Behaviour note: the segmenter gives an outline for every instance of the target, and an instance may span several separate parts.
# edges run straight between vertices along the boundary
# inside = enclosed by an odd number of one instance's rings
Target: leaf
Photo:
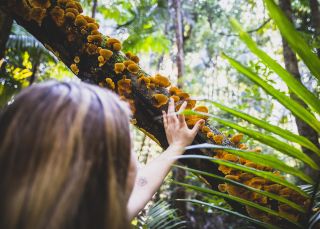
[[[243,119],[249,122],[250,123],[276,134],[280,136],[289,141],[297,143],[302,146],[311,150],[317,154],[319,157],[320,155],[320,149],[316,146],[308,139],[302,136],[297,135],[289,131],[268,123],[268,122],[261,120],[249,115],[231,108],[225,106],[216,102],[209,100],[203,100],[210,103],[214,105],[222,110],[227,112],[235,116]]]
[[[274,169],[277,169],[286,173],[294,175],[311,184],[312,184],[316,183],[312,180],[312,178],[307,175],[303,172],[298,169],[289,166],[284,163],[280,160],[273,156],[261,154],[253,152],[225,146],[224,146],[205,143],[204,144],[194,145],[187,147],[186,146],[186,150],[196,149],[207,148],[218,149],[222,149],[230,153],[246,159],[258,164],[268,166]]]
[[[294,147],[286,143],[281,141],[270,135],[260,133],[260,132],[247,128],[240,126],[239,125],[229,121],[222,119],[216,117],[216,116],[206,113],[197,112],[189,110],[185,110],[183,113],[186,115],[205,115],[218,122],[226,126],[228,126],[257,140],[285,154],[300,160],[311,166],[313,168],[319,171],[319,167],[310,157]]]
[[[303,227],[285,216],[269,208],[265,207],[262,206],[253,202],[234,196],[216,191],[209,189],[196,186],[179,182],[175,181],[172,182],[174,183],[182,186],[196,191],[200,191],[200,192],[209,194],[221,197],[235,201],[238,203],[255,208],[266,213],[282,218],[286,220],[291,223],[300,228],[304,228]]]
[[[147,229],[148,228],[152,229],[154,228],[158,229],[177,228],[184,228],[184,226],[186,222],[181,220],[182,219],[177,216],[177,210],[171,208],[170,204],[169,204],[164,201],[158,201],[152,206],[150,208],[147,213],[146,219],[144,223]]]
[[[249,221],[265,228],[270,229],[282,229],[278,227],[270,224],[268,224],[263,222],[247,216],[231,210],[224,208],[220,207],[210,203],[210,204],[205,202],[194,199],[178,199],[178,201],[181,201],[188,202],[200,205],[204,205],[208,207],[216,209],[238,217]]]
[[[241,26],[236,20],[232,18],[230,22],[235,30],[239,33],[240,39],[245,42],[247,46],[251,51],[253,53],[263,61],[266,66],[267,66],[280,76],[284,82],[285,82],[289,89],[293,92],[308,105],[314,109],[320,115],[320,100],[312,93],[299,81],[279,64],[266,53],[262,50],[258,48],[257,44],[252,39],[249,34],[244,31]]]
[[[317,133],[320,133],[320,122],[308,111],[305,108],[295,101],[288,97],[283,93],[274,88],[261,78],[250,70],[249,68],[245,67],[237,61],[233,59],[225,54],[221,55],[228,60],[231,65],[241,73],[248,77],[249,78],[263,89],[270,95],[276,99],[296,116],[307,123],[310,127],[317,131]]]
[[[305,213],[305,210],[299,205],[283,197],[278,195],[251,187],[238,182],[230,179],[227,179],[223,177],[210,173],[205,172],[203,171],[197,170],[182,166],[177,165],[173,165],[173,166],[190,172],[201,175],[212,177],[219,180],[223,181],[223,182],[232,184],[260,194],[266,196],[270,198],[286,204],[295,209],[303,213]]]
[[[199,159],[208,160],[214,163],[222,165],[239,170],[250,173],[263,178],[282,185],[291,189],[295,191],[305,197],[309,197],[309,195],[304,191],[295,185],[272,173],[259,170],[253,168],[247,167],[243,165],[234,163],[227,161],[214,158],[206,156],[198,155],[181,155],[183,156],[178,156],[175,158],[180,159]]]
[[[320,81],[320,60],[310,49],[310,48],[306,42],[296,30],[293,25],[279,7],[275,4],[273,0],[264,0],[268,9],[269,13],[271,17],[275,22],[279,29],[282,35],[286,40],[290,46],[301,58],[307,66],[313,75]]]

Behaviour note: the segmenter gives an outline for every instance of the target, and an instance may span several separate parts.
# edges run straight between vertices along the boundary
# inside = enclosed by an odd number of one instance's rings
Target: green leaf
[[[306,42],[296,30],[293,25],[279,7],[275,4],[273,0],[265,0],[265,2],[271,17],[275,22],[279,29],[282,35],[286,40],[290,46],[301,58],[307,66],[313,75],[320,80],[320,60],[317,55],[312,52],[310,48]]]
[[[280,160],[275,157],[270,155],[266,155],[253,152],[225,146],[224,146],[205,143],[204,144],[194,145],[186,147],[186,150],[196,149],[207,148],[218,149],[222,149],[230,153],[246,159],[251,161],[255,163],[271,167],[272,168],[286,173],[291,174],[302,179],[310,184],[314,184],[315,183],[312,179],[312,178],[307,175],[303,172],[298,169],[289,166],[284,163]]]
[[[211,203],[208,203],[194,199],[178,199],[176,200],[181,201],[193,203],[198,205],[202,205],[219,210],[238,217],[263,227],[269,229],[282,229],[278,227],[270,224],[268,224],[263,222],[247,216],[231,210],[217,206]]]
[[[294,147],[286,143],[281,141],[270,135],[260,133],[260,132],[247,128],[238,125],[238,124],[222,119],[210,114],[192,111],[190,110],[185,110],[183,113],[186,115],[192,114],[199,115],[205,115],[218,122],[226,126],[228,126],[257,140],[285,154],[300,160],[311,166],[313,168],[319,171],[319,167],[310,157]]]
[[[222,165],[239,170],[249,173],[251,173],[255,175],[271,181],[280,184],[293,190],[305,197],[309,197],[309,195],[304,191],[295,185],[274,174],[273,173],[259,170],[239,164],[223,160],[201,155],[181,155],[183,156],[178,156],[175,158],[182,159],[201,159],[208,160],[214,163]]]
[[[233,59],[225,54],[221,55],[228,60],[231,65],[241,73],[248,77],[249,78],[255,83],[265,90],[267,93],[276,99],[296,116],[307,123],[307,124],[319,133],[320,133],[320,122],[308,111],[301,105],[295,101],[288,97],[283,93],[274,88],[261,78],[250,70],[249,68],[245,67],[237,61]]]
[[[269,208],[265,207],[262,206],[256,203],[249,201],[245,199],[234,196],[216,191],[209,189],[196,186],[179,182],[175,181],[172,182],[179,185],[180,185],[189,189],[190,189],[204,193],[205,193],[221,197],[232,200],[244,205],[252,207],[264,212],[268,213],[268,214],[283,218],[284,219],[291,223],[300,228],[304,228],[284,215],[281,214]]]
[[[219,176],[214,174],[205,172],[203,171],[197,170],[182,166],[176,165],[174,165],[172,166],[197,174],[212,177],[218,180],[220,180],[226,183],[231,183],[229,184],[235,185],[260,194],[266,196],[270,198],[286,204],[295,209],[303,213],[305,213],[305,209],[304,209],[299,205],[283,197],[276,194],[257,189],[243,184],[236,181]]]
[[[216,102],[209,100],[205,100],[203,101],[209,102],[222,110],[227,112],[235,116],[243,119],[249,122],[250,123],[276,134],[280,136],[289,141],[297,143],[302,146],[311,150],[317,154],[319,157],[320,155],[320,149],[316,146],[308,139],[302,136],[297,135],[289,131],[268,123],[268,122],[261,120],[249,115],[231,108],[225,106]]]
[[[262,60],[265,64],[267,66],[280,76],[284,82],[285,82],[289,89],[293,92],[308,105],[314,109],[320,115],[320,100],[312,93],[299,81],[279,64],[266,53],[262,50],[258,48],[257,44],[252,39],[249,34],[244,31],[239,23],[234,19],[229,19],[233,27],[239,34],[241,40],[245,42],[247,46],[251,51],[253,53]]]

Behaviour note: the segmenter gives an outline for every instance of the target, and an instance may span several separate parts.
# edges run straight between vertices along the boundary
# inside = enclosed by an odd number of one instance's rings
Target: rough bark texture
[[[320,17],[319,4],[318,0],[309,0],[309,2],[311,13],[311,22],[313,27],[315,31],[315,36],[318,42],[320,42]],[[317,54],[320,58],[320,48],[318,48],[317,50]]]
[[[0,60],[4,57],[6,46],[6,44],[8,40],[13,22],[12,18],[6,14],[2,11],[0,10],[0,47]]]
[[[282,36],[283,53],[286,70],[292,74],[297,80],[301,81],[301,76],[299,70],[297,58],[295,54],[289,46],[285,39]],[[303,136],[307,138],[312,142],[319,148],[320,147],[318,139],[318,135],[316,131],[315,131],[308,125],[300,119],[296,117],[296,124],[298,129],[299,135]],[[292,21],[292,17],[291,0],[280,0],[280,6],[290,20]],[[310,156],[313,160],[320,164],[320,160],[310,149],[303,148],[303,152]],[[312,177],[317,177],[317,172],[306,166],[305,168],[305,172]],[[293,93],[290,93],[291,98],[292,98],[298,102],[306,108],[308,106]]]

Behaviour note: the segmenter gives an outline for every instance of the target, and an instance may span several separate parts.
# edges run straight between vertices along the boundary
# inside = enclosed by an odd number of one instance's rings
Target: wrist
[[[168,149],[171,153],[172,152],[173,155],[179,155],[183,154],[183,153],[185,150],[185,146],[178,144],[173,143],[169,145]]]

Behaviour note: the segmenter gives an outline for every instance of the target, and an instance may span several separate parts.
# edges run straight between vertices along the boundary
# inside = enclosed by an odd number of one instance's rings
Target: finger
[[[164,111],[162,111],[163,115],[163,121],[165,130],[166,129],[168,124],[166,112]]]
[[[171,98],[170,97],[168,109],[168,114],[171,114],[175,112],[174,100]]]
[[[185,116],[183,114],[179,114],[178,117],[180,124],[186,124],[185,120]],[[185,103],[184,101],[180,108],[178,112],[181,113],[186,109],[187,104],[186,100]]]
[[[201,119],[202,120],[197,121],[197,122],[192,129],[192,132],[195,136],[197,134],[200,128],[205,122],[205,121]]]
[[[170,100],[168,110],[168,125],[175,124],[178,122],[178,119],[175,113],[175,108],[174,101],[171,97]]]

